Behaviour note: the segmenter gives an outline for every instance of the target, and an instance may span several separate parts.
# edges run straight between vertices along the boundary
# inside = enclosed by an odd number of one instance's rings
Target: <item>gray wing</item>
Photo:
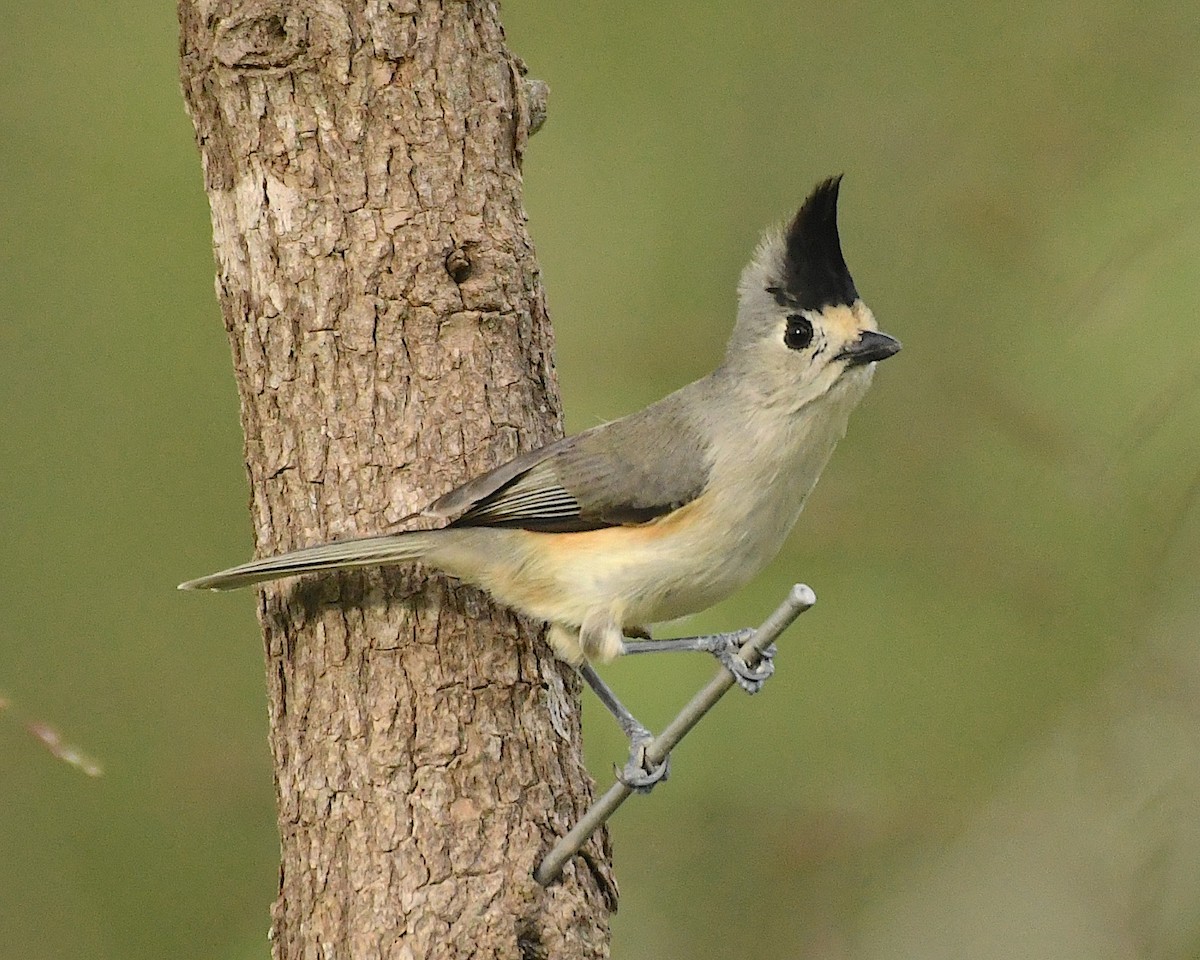
[[[707,441],[681,413],[675,394],[634,415],[592,429],[521,456],[441,497],[426,512],[441,517],[457,517],[450,526],[499,526],[551,532],[572,532],[648,522],[688,503],[703,491],[708,475]]]

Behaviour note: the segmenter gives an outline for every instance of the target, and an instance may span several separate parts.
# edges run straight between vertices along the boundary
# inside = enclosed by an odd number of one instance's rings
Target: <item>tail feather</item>
[[[437,531],[414,531],[399,534],[358,538],[319,545],[251,562],[180,584],[179,590],[231,590],[261,582],[308,572],[394,563],[419,559],[432,548]]]

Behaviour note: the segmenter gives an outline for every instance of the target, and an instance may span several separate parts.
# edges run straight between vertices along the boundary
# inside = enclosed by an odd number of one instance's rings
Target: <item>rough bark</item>
[[[522,208],[520,159],[529,131],[530,108],[521,65],[505,48],[495,3],[304,0],[180,0],[182,85],[200,145],[212,215],[218,294],[232,349],[240,398],[256,549],[263,555],[335,538],[383,531],[466,478],[558,435],[560,427],[550,328]],[[272,925],[275,958],[603,957],[608,953],[607,917],[616,900],[604,839],[590,846],[558,885],[542,891],[530,877],[537,860],[587,807],[592,786],[581,760],[577,681],[536,638],[536,627],[492,606],[481,593],[413,569],[394,568],[270,584],[260,593],[283,863]]]

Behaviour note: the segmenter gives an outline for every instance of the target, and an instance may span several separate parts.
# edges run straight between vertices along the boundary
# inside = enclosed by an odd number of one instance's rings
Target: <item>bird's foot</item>
[[[743,629],[736,632],[660,640],[647,640],[626,644],[625,654],[662,652],[697,651],[711,653],[732,674],[738,685],[751,694],[757,693],[774,671],[773,658],[777,649],[773,643],[762,653],[758,662],[752,668],[740,656],[740,648],[756,632],[751,629]]]
[[[616,778],[626,786],[639,793],[647,793],[658,783],[666,780],[669,776],[670,759],[669,755],[657,764],[650,763],[647,756],[647,749],[654,739],[653,735],[643,727],[631,733],[630,739],[631,747],[629,757],[623,768],[614,767]]]
[[[773,643],[763,651],[757,664],[751,668],[743,659],[740,652],[741,647],[756,632],[751,629],[745,629],[736,632],[697,638],[700,643],[700,649],[708,650],[731,673],[739,686],[748,693],[752,695],[760,691],[765,683],[775,672],[774,660],[777,647]]]
[[[659,782],[667,779],[669,772],[669,756],[657,764],[649,763],[647,756],[647,748],[655,738],[646,727],[637,720],[599,676],[590,664],[584,663],[579,669],[582,677],[596,694],[601,703],[612,713],[630,742],[630,754],[623,768],[615,768],[617,779],[633,790],[644,793],[649,791]]]

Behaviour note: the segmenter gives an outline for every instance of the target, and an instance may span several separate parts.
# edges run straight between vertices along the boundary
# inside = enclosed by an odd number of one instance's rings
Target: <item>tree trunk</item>
[[[212,214],[218,291],[239,387],[256,543],[260,555],[389,528],[468,477],[556,437],[561,429],[549,323],[524,218],[519,167],[531,116],[522,65],[505,48],[496,3],[314,0],[180,0],[182,82],[200,148]],[[606,840],[594,841],[549,891],[530,879],[541,854],[584,812],[592,786],[581,759],[577,681],[537,639],[537,627],[493,606],[481,593],[408,567],[269,584],[260,595],[259,613],[265,640],[282,862],[272,928],[275,958],[605,957],[608,953],[607,915],[616,905]]]

